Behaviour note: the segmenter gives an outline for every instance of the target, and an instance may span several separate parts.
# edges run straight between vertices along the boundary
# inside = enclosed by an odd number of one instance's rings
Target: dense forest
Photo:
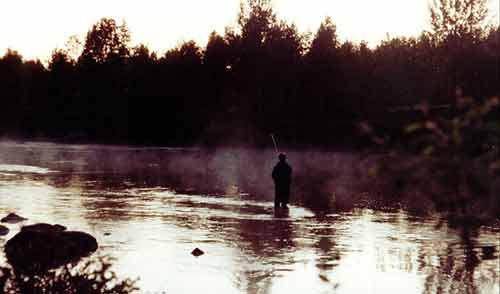
[[[400,37],[387,39],[370,49],[366,43],[340,42],[334,21],[327,17],[314,34],[300,33],[294,25],[277,18],[270,1],[249,0],[241,4],[237,28],[228,27],[224,35],[212,32],[205,47],[201,47],[193,41],[186,42],[160,56],[143,45],[132,47],[130,33],[126,23],[119,24],[113,19],[103,18],[91,27],[83,41],[72,37],[66,48],[54,50],[46,67],[39,61],[27,61],[15,50],[9,49],[0,60],[0,138],[52,140],[68,142],[89,142],[176,145],[180,146],[204,144],[210,145],[229,144],[259,146],[270,145],[269,133],[278,134],[280,143],[292,146],[350,146],[362,143],[357,136],[359,122],[366,122],[382,131],[398,130],[414,116],[414,106],[424,101],[436,109],[445,109],[455,102],[457,91],[480,100],[499,94],[500,40],[499,30],[488,23],[486,1],[437,1],[430,9],[430,30],[415,38]]]

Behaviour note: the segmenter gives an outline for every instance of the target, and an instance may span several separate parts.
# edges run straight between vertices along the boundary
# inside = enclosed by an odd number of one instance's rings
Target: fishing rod
[[[275,140],[274,134],[271,133],[270,135],[272,139],[274,145],[275,151],[278,155],[279,152],[276,139]]]

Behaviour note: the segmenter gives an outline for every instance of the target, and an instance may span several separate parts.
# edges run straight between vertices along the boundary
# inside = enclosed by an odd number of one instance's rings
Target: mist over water
[[[48,143],[23,143],[2,142],[0,146],[0,215],[15,212],[29,219],[24,224],[43,222],[64,224],[68,229],[87,231],[97,238],[101,253],[116,257],[114,268],[123,277],[140,277],[141,292],[192,293],[348,293],[437,293],[439,288],[442,293],[497,293],[500,272],[498,255],[500,231],[494,227],[482,227],[472,230],[450,227],[438,214],[416,215],[400,209],[397,201],[387,201],[394,207],[382,211],[369,209],[365,202],[383,192],[367,171],[375,163],[375,156],[347,153],[284,150],[293,169],[290,211],[275,212],[273,207],[274,189],[270,172],[277,159],[274,151],[224,148],[214,150],[88,145],[64,145]],[[0,240],[1,245],[16,233],[22,224],[8,225],[12,232]],[[206,253],[196,259],[189,253],[197,246]]]

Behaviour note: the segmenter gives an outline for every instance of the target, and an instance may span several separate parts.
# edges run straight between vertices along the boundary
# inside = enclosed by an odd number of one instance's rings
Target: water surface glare
[[[1,246],[18,231],[23,224],[42,222],[63,224],[69,229],[89,232],[97,238],[101,253],[116,257],[114,268],[121,277],[139,278],[140,293],[287,293],[474,293],[499,294],[499,228],[484,227],[474,230],[452,228],[438,216],[418,217],[399,210],[381,212],[368,209],[351,209],[340,212],[330,209],[319,210],[307,201],[298,201],[298,192],[288,211],[274,211],[270,171],[274,161],[272,152],[240,151],[225,150],[207,155],[194,149],[149,148],[64,145],[45,143],[0,143],[0,217],[13,211],[27,218],[26,222],[19,224],[6,224],[12,231],[0,240]],[[339,169],[336,174],[336,193],[349,189],[348,178],[356,173],[345,168],[356,160],[356,155],[328,154],[328,166]],[[206,253],[195,258],[190,253],[196,246]],[[300,190],[300,200],[316,196]],[[310,165],[320,158],[313,154],[307,154]],[[291,160],[297,171],[303,166]]]

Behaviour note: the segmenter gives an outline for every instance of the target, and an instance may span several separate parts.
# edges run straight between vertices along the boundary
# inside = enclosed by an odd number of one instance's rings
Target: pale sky
[[[205,46],[209,33],[214,30],[223,34],[225,26],[235,26],[239,7],[239,0],[108,0],[88,0],[84,1],[66,0],[2,0],[0,7],[0,57],[8,47],[18,51],[27,59],[40,58],[45,62],[55,47],[63,48],[70,35],[77,35],[82,39],[93,24],[103,17],[112,17],[120,23],[124,18],[132,34],[132,44],[145,43],[152,50],[162,53],[184,41],[194,39],[201,47]],[[417,35],[427,26],[428,16],[428,2],[433,0],[274,0],[275,11],[280,19],[295,23],[301,32],[310,31],[314,33],[325,16],[331,16],[337,27],[340,38],[358,42],[364,39],[373,45],[387,36]],[[498,17],[498,0],[491,0],[492,9]]]

